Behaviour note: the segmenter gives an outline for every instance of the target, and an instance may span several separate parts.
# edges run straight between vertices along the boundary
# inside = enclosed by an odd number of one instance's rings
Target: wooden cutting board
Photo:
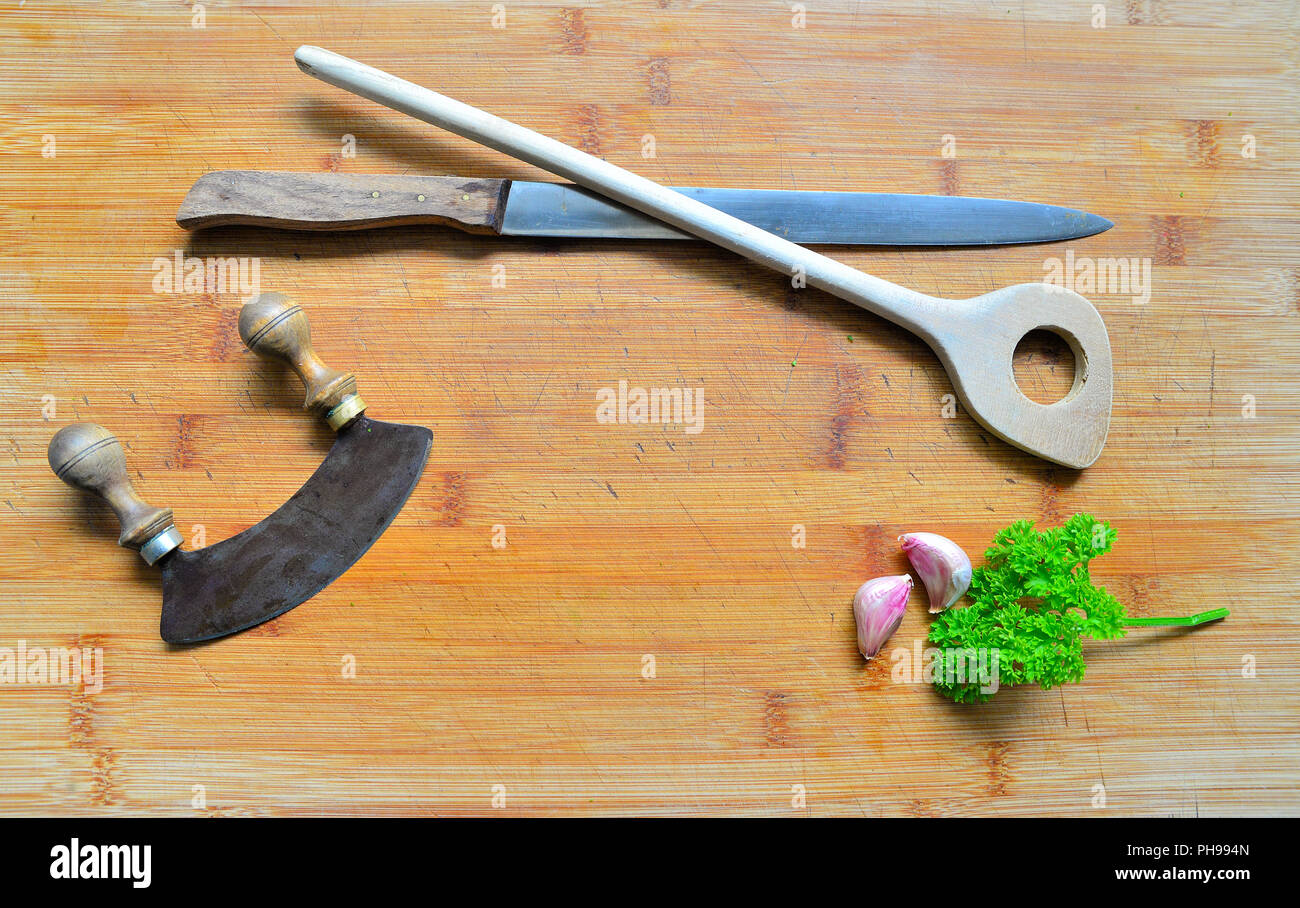
[[[4,140],[0,145],[0,447],[0,646],[102,648],[103,690],[19,684],[0,689],[0,812],[15,814],[1263,814],[1300,812],[1297,555],[1300,352],[1300,185],[1295,4],[1166,3],[900,4],[662,3],[629,4],[323,8],[300,4],[149,4],[9,4],[0,19]],[[701,244],[503,240],[412,228],[327,237],[230,228],[189,236],[172,222],[181,197],[201,172],[228,168],[540,178],[538,171],[310,80],[291,61],[303,42],[337,50],[569,142],[666,184],[921,192],[1016,198],[1082,207],[1115,220],[1113,231],[1071,244],[980,250],[836,249],[843,261],[927,293],[954,298],[1125,258],[1144,279],[1081,289],[1108,320],[1117,390],[1109,443],[1097,465],[1075,474],[1009,448],[945,405],[952,386],[922,343],[861,311]],[[207,646],[170,650],[158,639],[158,576],[116,542],[108,510],[58,482],[44,463],[48,438],[68,421],[101,421],[127,442],[134,479],[151,502],[172,507],[189,545],[211,544],[250,526],[289,497],[326,454],[330,433],[304,412],[293,376],[248,354],[236,334],[239,287],[175,291],[159,276],[174,256],[256,261],[261,288],[287,292],[309,309],[322,356],[356,372],[375,416],[433,427],[436,444],[425,477],[392,528],[350,572],[316,598],[268,625]],[[1147,630],[1087,647],[1087,680],[1058,690],[1008,689],[985,707],[960,707],[891,676],[891,657],[865,665],[855,650],[850,597],[865,579],[906,569],[894,539],[902,531],[940,531],[977,556],[1000,527],[1023,517],[1053,526],[1079,510],[1113,522],[1120,540],[1093,572],[1136,615],[1185,614],[1228,605],[1231,619],[1193,632]],[[628,386],[703,389],[702,427],[599,423],[600,393]],[[1032,396],[1062,393],[1072,367],[1050,343],[1021,349],[1021,383]],[[891,645],[909,650],[929,620],[919,592]]]

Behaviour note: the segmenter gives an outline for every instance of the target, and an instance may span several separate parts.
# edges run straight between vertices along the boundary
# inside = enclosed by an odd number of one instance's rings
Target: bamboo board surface
[[[1108,3],[1103,28],[1088,3],[810,3],[801,29],[788,3],[663,3],[505,6],[505,28],[493,28],[491,4],[207,4],[201,29],[190,4],[6,4],[0,15],[0,368],[0,646],[103,648],[103,689],[0,684],[0,812],[12,814],[1168,814],[1300,814],[1297,456],[1300,452],[1300,121],[1294,4]],[[701,244],[505,240],[407,228],[329,236],[229,228],[188,235],[172,221],[185,189],[204,171],[229,168],[545,178],[539,171],[316,82],[296,71],[291,52],[305,42],[344,53],[564,140],[666,184],[893,191],[1017,198],[1083,207],[1117,222],[1109,233],[1066,244],[982,250],[839,249],[835,258],[926,293],[959,298],[1043,276],[1050,259],[1131,258],[1150,265],[1149,300],[1136,286],[1083,290],[1108,321],[1117,388],[1109,442],[1098,463],[1080,474],[1048,465],[990,438],[965,414],[944,418],[945,372],[921,342],[864,312]],[[246,352],[236,333],[239,292],[155,292],[155,261],[183,256],[257,258],[261,288],[285,291],[309,310],[320,354],[357,375],[374,417],[431,426],[436,440],[424,478],[392,527],[353,569],[308,603],[257,629],[201,647],[170,649],[158,638],[158,575],[117,545],[108,509],[55,480],[44,460],[49,436],[68,421],[99,421],[122,437],[141,494],[174,510],[186,539],[214,543],[253,524],[288,498],[325,456],[331,434],[304,412],[294,377]],[[1120,540],[1093,572],[1135,615],[1186,614],[1226,604],[1231,619],[1193,632],[1147,631],[1087,647],[1087,680],[1058,690],[1009,689],[978,709],[948,704],[924,684],[894,683],[889,658],[865,666],[855,650],[850,597],[865,579],[906,569],[894,537],[916,529],[945,533],[977,557],[997,530],[1020,517],[1054,525],[1078,510],[1112,521]],[[703,426],[599,424],[597,393],[619,384],[704,389]],[[1039,395],[1067,388],[1069,364],[1031,343],[1022,354],[1024,386]],[[929,623],[919,590],[890,647],[921,641]]]

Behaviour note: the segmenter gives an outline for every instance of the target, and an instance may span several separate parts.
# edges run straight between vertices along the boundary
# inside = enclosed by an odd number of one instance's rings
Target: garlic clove
[[[855,595],[853,605],[859,651],[868,662],[872,659],[901,623],[913,583],[909,574],[872,579],[863,584]]]
[[[933,614],[949,608],[965,594],[971,584],[972,570],[970,559],[962,549],[949,539],[933,533],[909,533],[899,537],[904,552],[923,583],[930,601],[929,611]]]

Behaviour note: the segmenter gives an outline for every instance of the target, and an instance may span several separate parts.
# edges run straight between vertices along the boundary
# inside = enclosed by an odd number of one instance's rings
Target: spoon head
[[[961,313],[935,335],[935,349],[946,367],[963,404],[979,422],[1003,440],[1047,460],[1076,469],[1088,468],[1099,456],[1107,437],[1112,401],[1113,373],[1108,335],[1100,314],[1085,298],[1069,290],[1044,283],[1016,285],[956,304]],[[1064,398],[1052,404],[1041,404],[1026,397],[1014,381],[1013,358],[1017,344],[1028,332],[1040,329],[1059,335],[1071,348],[1075,362],[1074,384]]]

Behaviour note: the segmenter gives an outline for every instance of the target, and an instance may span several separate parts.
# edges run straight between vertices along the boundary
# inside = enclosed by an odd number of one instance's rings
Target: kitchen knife
[[[183,550],[171,509],[155,508],[139,498],[128,477],[122,444],[103,427],[85,422],[64,427],[51,440],[47,456],[52,470],[67,483],[99,495],[113,507],[123,528],[118,544],[138,550],[148,564],[161,567],[164,594],[159,634],[169,643],[194,643],[231,634],[274,618],[315,595],[339,577],[369,549],[400,511],[421,475],[431,447],[432,433],[424,427],[386,423],[368,418],[353,376],[328,369],[312,350],[306,315],[279,293],[264,293],[244,306],[239,318],[240,335],[251,350],[287,361],[307,385],[307,406],[321,414],[338,435],[322,465],[286,503],[259,523],[233,537],[197,550]]]
[[[176,223],[187,229],[233,225],[253,225],[312,231],[339,231],[398,225],[437,224],[473,233],[570,238],[694,239],[692,235],[573,184],[446,176],[391,176],[227,170],[205,173],[192,185],[179,210]],[[679,187],[675,190],[793,242],[817,244],[908,246],[964,246],[1050,242],[1091,236],[1114,226],[1109,220],[1072,208],[1017,201],[965,197],[875,193]]]

